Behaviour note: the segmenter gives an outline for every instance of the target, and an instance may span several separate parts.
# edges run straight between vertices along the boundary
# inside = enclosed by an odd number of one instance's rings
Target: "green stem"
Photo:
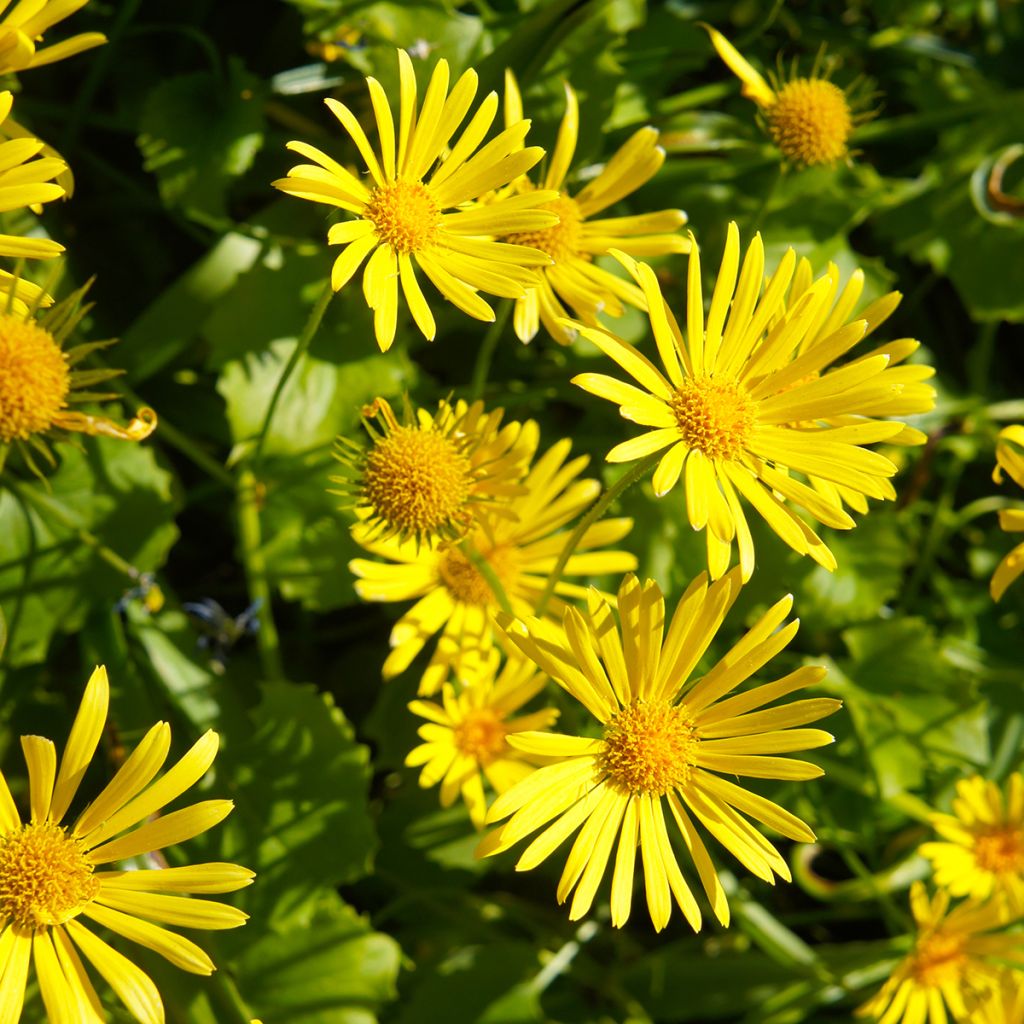
[[[1007,717],[1002,734],[990,763],[988,776],[998,782],[1003,781],[1015,765],[1020,755],[1022,739],[1024,739],[1024,715],[1018,712],[1014,712]]]
[[[222,968],[214,972],[209,981],[211,1001],[217,1007],[217,1020],[223,1024],[249,1024],[253,1019],[253,1012],[246,1003],[233,977],[227,969]],[[225,957],[218,949],[216,943],[208,935],[205,944],[217,963],[224,963]]]
[[[261,458],[266,439],[279,401],[286,385],[301,358],[307,351],[319,327],[333,294],[330,281],[328,279],[321,294],[313,308],[290,356],[276,384],[268,406],[257,438],[252,460],[258,463]]]
[[[8,481],[7,485],[26,503],[30,505],[43,516],[52,518],[73,532],[85,544],[94,550],[99,557],[117,571],[136,581],[141,575],[140,570],[102,542],[99,538],[84,528],[75,514],[62,503],[51,495],[44,494],[27,485],[14,481]]]
[[[774,197],[782,178],[783,170],[781,164],[777,164],[769,186],[764,195],[761,203],[755,215],[751,221],[751,230],[756,231],[763,230],[763,221],[768,212],[770,203]]]
[[[284,679],[284,674],[280,651],[279,635],[272,614],[272,592],[263,551],[259,511],[262,500],[262,489],[251,469],[245,468],[239,472],[237,487],[237,511],[242,560],[246,575],[250,599],[261,602],[260,628],[257,634],[257,643],[264,674],[269,679]]]
[[[648,456],[637,463],[615,483],[610,485],[583,517],[569,536],[556,561],[537,606],[536,613],[538,617],[542,616],[552,596],[572,554],[591,526],[599,520],[615,500],[631,486],[642,478],[660,460],[662,453],[658,452]]]
[[[493,593],[501,610],[511,616],[515,614],[506,592],[500,579],[491,565],[467,538],[461,543],[461,550],[485,580]]]
[[[474,401],[482,397],[489,373],[497,343],[507,324],[514,300],[504,299],[499,305],[495,320],[489,326],[480,345],[473,371],[470,387],[470,401]]]

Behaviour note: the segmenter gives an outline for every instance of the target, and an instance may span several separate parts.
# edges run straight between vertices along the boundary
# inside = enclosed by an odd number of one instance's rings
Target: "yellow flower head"
[[[545,192],[510,197],[484,206],[466,206],[533,167],[544,153],[539,147],[521,148],[531,122],[520,121],[480,147],[497,113],[497,96],[492,93],[482,102],[456,142],[449,144],[468,113],[477,89],[477,74],[468,69],[448,94],[449,67],[443,58],[435,67],[421,107],[417,107],[417,85],[411,60],[405,50],[398,50],[401,99],[397,135],[391,108],[381,85],[373,78],[366,79],[380,140],[379,158],[350,108],[332,98],[324,101],[355,143],[372,179],[370,187],[320,150],[300,141],[287,146],[314,163],[295,166],[273,186],[298,198],[331,205],[356,216],[329,228],[328,243],[346,245],[332,267],[332,287],[341,290],[368,256],[362,287],[369,307],[375,311],[375,332],[382,351],[389,349],[396,331],[399,283],[416,324],[427,340],[435,338],[434,316],[416,278],[414,262],[445,298],[476,319],[494,321],[494,312],[477,291],[518,299],[536,282],[534,268],[551,262],[547,255],[535,249],[494,240],[495,236],[546,229],[556,224],[556,215],[537,208],[556,196]]]
[[[484,777],[497,793],[503,793],[533,770],[529,758],[509,745],[508,737],[521,732],[548,729],[558,717],[557,709],[548,708],[517,717],[510,717],[544,689],[546,677],[530,662],[515,658],[508,661],[497,678],[486,679],[458,692],[455,686],[446,682],[442,688],[442,703],[418,700],[409,703],[410,711],[428,721],[418,729],[424,743],[410,751],[405,762],[408,766],[423,766],[418,783],[425,788],[441,784],[440,799],[443,807],[452,806],[460,792],[476,828],[483,826],[486,809]]]
[[[828,79],[829,68],[819,55],[809,77],[798,76],[795,71],[786,81],[773,80],[772,86],[746,60],[721,33],[705,25],[717,53],[742,83],[742,94],[756,103],[763,114],[765,128],[786,161],[796,166],[832,165],[849,157],[848,143],[855,127],[871,116],[859,111],[862,99],[854,88],[843,90]]]
[[[645,309],[644,295],[634,284],[596,265],[594,260],[614,247],[635,256],[650,256],[689,251],[689,241],[675,233],[687,220],[684,211],[673,209],[631,216],[592,218],[639,188],[655,175],[665,159],[664,150],[658,146],[658,132],[650,127],[641,128],[608,160],[601,172],[574,197],[565,185],[577,143],[579,122],[578,100],[573,89],[566,83],[566,109],[548,168],[538,187],[557,191],[557,197],[543,206],[558,216],[560,222],[549,228],[516,234],[508,240],[546,252],[553,263],[540,269],[540,283],[515,302],[514,325],[519,340],[529,343],[542,323],[555,340],[568,344],[575,334],[562,323],[567,314],[562,302],[567,303],[580,321],[596,327],[598,312],[621,317],[624,303]],[[522,102],[514,75],[506,70],[505,91],[505,119],[508,127],[522,119]],[[513,183],[513,189],[528,195],[535,187],[525,176]]]
[[[952,804],[953,814],[936,814],[931,822],[943,840],[923,844],[919,851],[932,862],[935,882],[956,897],[967,896],[981,900],[995,893],[1002,893],[1024,906],[1024,777],[1014,772],[1008,782],[1005,797],[995,782],[977,776],[957,782],[957,795]]]
[[[355,559],[348,566],[357,577],[356,592],[367,601],[417,601],[396,624],[391,635],[392,650],[382,666],[385,680],[402,673],[436,633],[442,633],[420,682],[420,694],[433,695],[452,672],[461,683],[472,685],[494,674],[500,657],[495,645],[493,615],[500,605],[491,584],[472,559],[481,558],[497,579],[516,615],[532,615],[568,535],[564,528],[595,500],[602,489],[596,479],[577,479],[589,461],[586,455],[567,461],[572,443],[568,439],[558,442],[535,462],[521,482],[525,492],[509,499],[504,516],[484,515],[460,545],[375,538],[371,528],[359,523],[352,534],[363,547],[387,562]],[[632,527],[631,518],[606,519],[588,528],[565,568],[566,577],[629,571],[637,566],[635,556],[622,551],[595,550],[620,541]],[[564,604],[558,597],[578,598],[586,593],[585,588],[561,578],[548,608],[552,614],[560,614]]]
[[[1024,967],[1024,934],[1002,931],[1020,915],[1008,909],[1004,900],[990,900],[983,904],[973,900],[966,901],[949,910],[951,896],[943,890],[930,899],[923,883],[917,880],[911,887],[910,903],[917,930],[912,951],[895,969],[875,996],[856,1011],[857,1015],[870,1017],[888,1024],[921,1024],[925,1021],[946,1021],[947,1013],[957,1021],[978,1021],[978,1017],[968,1015],[968,1008],[987,995],[1003,981],[1004,971],[1000,960]]]
[[[993,482],[1001,483],[1004,470],[1019,487],[1024,488],[1024,457],[1015,446],[1024,447],[1024,425],[1012,425],[1000,431],[996,447],[997,464],[993,472]],[[1000,562],[990,582],[990,590],[993,600],[999,601],[1007,589],[1024,571],[1024,542],[1011,550]],[[1024,508],[999,510],[999,524],[1004,531],[1016,533],[1024,532]]]
[[[47,440],[59,440],[69,432],[140,441],[151,435],[158,421],[152,409],[143,408],[125,428],[104,417],[71,409],[71,405],[114,397],[88,390],[118,375],[120,371],[104,369],[86,370],[77,367],[89,354],[114,342],[82,343],[65,350],[64,343],[86,311],[80,307],[87,285],[39,316],[27,305],[24,313],[17,312],[14,303],[8,300],[6,311],[0,312],[0,467],[9,445],[17,446],[30,469],[40,475],[31,453],[40,454],[53,464]]]
[[[7,13],[0,17],[0,75],[54,63],[105,43],[107,38],[99,32],[81,33],[54,45],[37,50],[36,45],[50,28],[85,6],[88,0],[24,0],[11,7],[9,0],[3,0],[0,10],[7,9]]]
[[[482,402],[441,401],[435,414],[418,408],[411,423],[400,423],[386,399],[378,398],[364,410],[364,422],[372,440],[367,447],[339,437],[335,454],[345,467],[346,475],[330,478],[340,486],[337,492],[351,499],[362,522],[383,537],[396,536],[403,540],[452,540],[463,536],[483,510],[503,515],[509,498],[524,492],[520,480],[537,445],[536,422],[509,422],[502,428],[503,409],[486,412]]]
[[[31,960],[50,1021],[102,1021],[97,993],[79,954],[110,985],[136,1020],[146,1024],[163,1020],[163,1004],[154,983],[134,962],[108,945],[84,920],[156,952],[186,971],[207,976],[215,967],[197,944],[161,926],[164,922],[199,929],[221,929],[242,926],[247,915],[226,904],[179,895],[227,893],[249,885],[254,873],[234,864],[215,863],[173,868],[116,870],[113,863],[139,858],[194,837],[218,824],[233,809],[229,800],[206,800],[166,814],[157,814],[197,782],[211,766],[219,744],[216,733],[208,732],[156,782],[171,745],[168,724],[154,725],[102,791],[73,819],[67,816],[103,733],[110,698],[106,672],[99,667],[90,678],[59,766],[54,743],[40,736],[23,736],[21,742],[28,770],[29,818],[21,818],[2,773],[0,787],[0,1018],[15,1023],[20,1017]]]
[[[618,625],[608,599],[591,589],[585,614],[567,607],[560,625],[534,618],[501,618],[510,640],[595,717],[602,727],[599,738],[523,732],[508,737],[513,748],[545,758],[547,763],[495,800],[486,818],[489,823],[510,819],[482,841],[478,855],[498,854],[543,827],[521,854],[516,870],[531,870],[578,830],[556,893],[561,903],[575,890],[569,917],[576,920],[588,912],[614,849],[611,900],[611,923],[621,927],[630,916],[637,846],[640,850],[648,910],[657,931],[668,925],[673,898],[695,931],[701,927],[701,912],[676,859],[663,812],[667,803],[718,921],[729,924],[726,896],[695,821],[699,823],[749,870],[772,885],[777,875],[789,881],[788,865],[748,817],[796,841],[812,842],[815,836],[803,821],[768,799],[725,778],[807,780],[823,774],[815,764],[776,755],[823,746],[834,738],[820,729],[798,728],[838,710],[840,701],[814,697],[766,709],[767,704],[821,680],[825,669],[805,666],[780,679],[728,696],[786,646],[798,629],[797,620],[783,626],[793,599],[778,601],[702,678],[690,680],[741,588],[737,570],[710,586],[705,573],[693,582],[680,601],[666,631],[664,598],[656,583],[626,576],[618,593]]]
[[[789,505],[800,506],[821,523],[843,530],[855,525],[842,503],[866,510],[866,498],[893,499],[894,463],[865,446],[894,439],[912,443],[924,437],[880,416],[926,411],[934,403],[934,390],[920,382],[916,367],[890,366],[918,346],[910,338],[836,367],[832,366],[891,312],[899,297],[893,292],[850,319],[860,288],[845,289],[837,302],[838,276],[828,273],[788,295],[797,260],[790,249],[766,280],[761,236],[755,236],[740,266],[739,236],[735,224],[730,224],[724,255],[705,321],[699,255],[696,243],[690,252],[685,337],[663,298],[652,269],[621,256],[645,294],[662,370],[629,343],[604,331],[583,326],[579,330],[635,379],[640,387],[597,372],[578,375],[573,382],[595,395],[618,403],[623,417],[651,429],[616,446],[607,454],[608,461],[627,462],[663,452],[652,480],[656,495],[665,495],[683,478],[688,518],[693,529],[706,531],[711,577],[721,577],[729,565],[735,539],[745,580],[754,570],[754,547],[740,499],[750,504],[788,545],[832,570],[837,566],[830,549]]]

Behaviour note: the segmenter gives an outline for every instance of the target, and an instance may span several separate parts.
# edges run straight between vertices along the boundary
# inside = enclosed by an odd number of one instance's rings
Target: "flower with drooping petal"
[[[718,579],[728,567],[735,539],[745,580],[754,572],[754,547],[741,500],[750,504],[788,546],[832,570],[837,565],[830,549],[790,506],[796,504],[824,525],[847,530],[855,525],[842,503],[864,509],[867,498],[894,499],[894,463],[866,446],[896,438],[910,442],[904,423],[879,418],[897,409],[903,414],[931,409],[935,393],[904,366],[891,366],[909,347],[898,342],[835,367],[891,308],[891,297],[877,301],[852,320],[845,301],[836,302],[837,280],[827,273],[787,300],[797,260],[790,248],[773,274],[765,279],[763,244],[757,234],[740,265],[739,231],[730,223],[723,259],[705,319],[698,247],[691,248],[684,335],[663,297],[651,267],[620,256],[645,292],[661,369],[632,345],[603,330],[583,326],[579,329],[641,386],[599,373],[582,373],[572,380],[590,393],[619,404],[621,416],[650,429],[612,448],[606,459],[619,463],[661,455],[652,481],[656,495],[665,495],[683,478],[688,519],[693,529],[706,531],[710,575]]]
[[[1002,893],[1024,906],[1024,778],[1018,771],[1010,776],[1004,794],[995,782],[976,775],[958,782],[951,814],[937,814],[932,817],[932,825],[943,839],[922,844],[918,851],[932,863],[935,882],[956,897],[986,898],[994,893]]]
[[[769,707],[770,703],[822,680],[824,668],[806,666],[772,682],[733,692],[785,648],[797,631],[797,620],[783,626],[793,601],[788,597],[776,603],[702,678],[690,679],[741,589],[738,569],[712,584],[703,573],[689,587],[666,624],[664,597],[656,583],[627,575],[618,593],[618,624],[609,600],[591,589],[585,613],[567,607],[560,625],[534,618],[500,618],[511,642],[591,713],[602,728],[598,737],[521,732],[509,737],[511,746],[549,761],[495,800],[486,817],[489,824],[510,819],[483,840],[477,855],[497,854],[537,832],[516,863],[517,870],[533,869],[576,833],[556,894],[561,903],[575,890],[569,916],[573,921],[587,913],[612,858],[611,921],[621,927],[630,915],[638,846],[649,913],[657,931],[668,925],[674,899],[695,931],[701,927],[701,913],[673,849],[664,813],[667,804],[717,919],[727,926],[730,909],[697,822],[751,872],[773,885],[776,876],[791,879],[786,862],[749,817],[796,841],[811,842],[815,837],[807,825],[783,807],[725,777],[803,781],[821,776],[823,770],[810,762],[777,756],[829,744],[834,737],[822,730],[801,728],[839,709],[838,699],[811,698]]]
[[[969,1013],[968,1007],[987,996],[1005,978],[1002,960],[1024,968],[1024,933],[1005,931],[1006,926],[1019,918],[1019,912],[1009,908],[1003,898],[982,902],[967,900],[950,909],[951,894],[942,890],[930,898],[923,883],[916,880],[911,887],[910,904],[917,930],[912,951],[895,969],[875,996],[856,1010],[857,1015],[871,1017],[883,1024],[934,1024],[952,1019],[980,1024],[980,1020]]]
[[[863,80],[856,81],[844,91],[829,80],[832,65],[819,53],[809,76],[798,76],[795,66],[790,77],[782,82],[769,72],[772,85],[741,55],[723,35],[708,25],[704,25],[719,56],[742,83],[742,94],[756,103],[764,119],[763,126],[787,162],[796,166],[832,165],[849,157],[849,140],[855,128],[873,116],[862,109],[869,99],[862,88]]]
[[[85,6],[89,0],[22,0],[11,7],[10,0],[4,0],[0,10],[7,10],[0,18],[0,74],[21,71],[57,62],[105,43],[107,38],[100,32],[81,33],[42,49],[35,48],[48,30]]]
[[[566,108],[554,150],[539,186],[534,186],[525,175],[511,185],[516,191],[528,195],[535,187],[557,191],[557,197],[542,207],[558,215],[559,222],[553,227],[511,235],[509,241],[538,249],[550,255],[553,264],[539,269],[539,283],[515,303],[514,326],[519,340],[529,343],[542,323],[555,340],[568,345],[574,333],[562,322],[567,315],[563,302],[570,307],[575,317],[588,325],[598,326],[598,312],[621,317],[624,302],[644,310],[646,305],[642,291],[633,283],[597,265],[594,260],[615,248],[637,257],[687,252],[690,242],[676,232],[687,220],[683,210],[671,209],[633,215],[593,218],[650,181],[664,162],[665,152],[658,144],[659,131],[649,126],[640,129],[606,162],[600,173],[573,197],[566,185],[577,142],[579,122],[579,104],[573,88],[566,82]],[[523,117],[522,101],[514,75],[507,70],[505,84],[505,118],[507,128],[519,122]]]
[[[97,796],[74,815],[77,793],[104,731],[110,693],[105,670],[99,667],[90,678],[60,763],[53,742],[40,736],[23,736],[21,742],[28,770],[29,818],[21,817],[2,773],[0,783],[0,1020],[13,1024],[19,1020],[31,964],[50,1020],[100,1024],[105,1018],[86,963],[108,983],[137,1022],[159,1024],[165,1019],[161,996],[151,979],[131,960],[95,932],[95,925],[158,953],[180,969],[204,976],[216,969],[209,957],[197,944],[163,927],[166,923],[195,929],[225,929],[243,925],[248,915],[226,904],[189,896],[232,892],[250,884],[254,873],[235,864],[212,863],[170,868],[118,870],[115,863],[142,857],[191,838],[217,825],[232,809],[231,800],[205,800],[168,813],[159,813],[197,782],[211,766],[219,744],[216,733],[208,732],[172,767],[157,779],[170,749],[170,727],[163,721],[153,727]]]
[[[548,708],[515,717],[511,717],[544,689],[546,678],[531,662],[515,658],[508,660],[497,677],[483,680],[470,687],[460,687],[446,682],[442,688],[442,704],[418,699],[409,704],[410,711],[428,721],[417,730],[424,742],[409,753],[404,764],[422,767],[418,783],[425,789],[440,784],[441,805],[448,808],[461,795],[477,829],[483,826],[487,803],[484,780],[500,795],[533,770],[530,759],[509,745],[508,736],[522,732],[548,729],[558,717],[558,709]]]
[[[1024,457],[1015,446],[1024,447],[1024,425],[1012,425],[1000,431],[996,446],[996,456],[997,464],[993,472],[993,482],[1002,483],[1004,470],[1019,487],[1024,488]],[[999,601],[1007,589],[1024,571],[1024,541],[1012,549],[1001,561],[991,579],[990,590],[993,600]],[[999,525],[1004,531],[1014,533],[1024,532],[1024,508],[999,510]]]
[[[273,186],[298,198],[331,205],[356,216],[331,226],[327,241],[345,246],[333,265],[332,288],[340,290],[369,256],[362,279],[365,299],[375,314],[376,337],[382,351],[391,347],[396,331],[399,284],[418,329],[430,341],[436,334],[435,318],[416,278],[415,263],[442,295],[472,317],[493,322],[495,313],[477,292],[520,299],[535,282],[535,268],[551,262],[540,250],[495,240],[515,232],[543,230],[556,224],[556,215],[538,208],[556,195],[545,192],[510,197],[483,206],[467,206],[485,194],[501,187],[533,166],[544,153],[539,147],[521,148],[530,123],[521,120],[481,147],[498,109],[496,93],[486,97],[454,144],[451,140],[467,115],[477,90],[477,74],[468,69],[448,94],[449,67],[443,58],[436,65],[421,106],[417,106],[416,76],[408,53],[399,49],[400,103],[397,133],[391,108],[381,85],[372,77],[367,80],[380,141],[379,159],[352,110],[333,98],[325,101],[358,148],[371,178],[370,187],[321,151],[303,142],[289,142],[288,147],[313,162],[295,166]]]
[[[486,411],[483,402],[439,401],[436,413],[419,408],[408,423],[400,423],[387,400],[379,397],[363,410],[363,420],[372,442],[366,446],[338,437],[335,456],[345,468],[344,475],[330,478],[340,488],[333,492],[350,498],[361,521],[376,535],[422,542],[459,539],[484,512],[507,516],[508,499],[525,492],[520,482],[537,447],[537,426],[534,421],[502,423],[503,409]]]
[[[388,561],[353,559],[348,565],[357,578],[356,593],[366,601],[417,601],[395,624],[390,639],[392,649],[382,667],[385,680],[402,673],[436,633],[441,634],[420,683],[420,694],[435,694],[451,674],[468,686],[494,675],[500,656],[495,643],[493,613],[500,605],[491,585],[469,555],[483,560],[498,580],[516,614],[532,615],[569,534],[564,528],[596,499],[602,488],[596,479],[577,479],[589,461],[584,455],[567,462],[572,442],[564,438],[537,459],[521,482],[526,492],[510,499],[504,516],[483,515],[461,545],[374,538],[368,526],[356,524],[352,536],[364,549]],[[636,568],[636,557],[624,551],[599,550],[622,539],[633,526],[629,517],[600,520],[587,530],[565,568],[564,577],[617,573]],[[565,599],[584,596],[587,589],[562,577],[548,606],[548,613],[560,615]]]

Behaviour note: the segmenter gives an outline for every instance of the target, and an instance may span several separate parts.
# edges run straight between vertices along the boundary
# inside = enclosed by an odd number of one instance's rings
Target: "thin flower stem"
[[[321,294],[313,308],[290,356],[278,379],[263,419],[252,456],[254,463],[259,463],[274,415],[284,389],[302,356],[306,353],[321,323],[333,294],[330,280],[328,279]]]
[[[271,680],[284,678],[283,665],[281,658],[279,637],[272,613],[272,592],[262,545],[260,506],[262,502],[262,488],[251,469],[244,468],[239,471],[237,486],[237,512],[242,559],[251,601],[261,601],[260,626],[257,635],[257,645],[265,677]]]
[[[461,544],[461,550],[485,580],[490,588],[501,610],[510,616],[515,614],[504,587],[492,566],[467,538]]]
[[[474,401],[482,397],[485,385],[486,385],[498,340],[504,331],[515,300],[503,299],[499,304],[495,319],[487,329],[477,354],[470,386],[470,401]]]
[[[607,488],[579,522],[568,538],[557,559],[537,606],[536,616],[542,616],[553,594],[571,556],[591,526],[598,521],[617,498],[655,466],[662,456],[662,452],[656,452],[638,462],[616,482]]]

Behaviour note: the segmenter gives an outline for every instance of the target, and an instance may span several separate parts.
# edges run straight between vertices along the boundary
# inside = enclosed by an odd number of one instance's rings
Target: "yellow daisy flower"
[[[916,880],[911,887],[910,904],[917,930],[913,950],[896,968],[876,995],[856,1011],[857,1015],[872,1017],[882,1024],[925,1024],[945,1024],[951,1015],[955,1020],[977,1020],[967,1016],[970,1002],[986,995],[1003,977],[1000,960],[1024,966],[1024,933],[1007,933],[999,930],[1019,916],[1008,910],[1003,900],[991,900],[983,904],[969,899],[950,910],[950,893],[941,891],[930,899],[922,882]]]
[[[1024,904],[1024,777],[1015,771],[1008,781],[1005,797],[995,782],[976,776],[958,782],[952,806],[953,814],[935,814],[932,819],[933,826],[944,841],[922,843],[920,853],[932,862],[935,882],[956,897],[968,896],[979,900],[1000,892]]]
[[[391,347],[396,331],[399,282],[417,327],[428,340],[435,338],[436,323],[413,270],[416,264],[444,297],[474,318],[493,322],[495,313],[477,292],[520,299],[535,282],[534,268],[550,263],[549,257],[538,250],[493,240],[493,236],[546,229],[557,223],[556,215],[537,209],[555,195],[541,192],[474,207],[466,205],[524,173],[544,155],[540,147],[521,148],[531,122],[521,120],[480,148],[498,110],[495,93],[485,98],[454,145],[448,144],[467,115],[477,89],[477,74],[468,69],[448,94],[449,66],[442,58],[435,67],[421,107],[417,109],[416,79],[409,54],[399,49],[400,105],[397,138],[391,108],[381,85],[371,77],[367,81],[379,135],[380,159],[350,108],[332,98],[325,101],[358,148],[372,179],[372,188],[321,151],[303,142],[289,142],[288,148],[314,162],[295,166],[272,185],[293,196],[341,208],[357,218],[332,225],[328,232],[328,243],[346,245],[332,267],[332,288],[340,290],[369,255],[363,278],[364,297],[375,314],[376,337],[382,351]]]
[[[10,302],[6,311],[0,313],[0,469],[11,445],[16,447],[33,473],[41,474],[32,456],[37,453],[53,466],[55,460],[48,443],[74,433],[142,441],[156,429],[157,417],[153,409],[145,408],[124,428],[108,418],[68,408],[75,403],[100,401],[114,396],[89,390],[119,374],[118,370],[76,368],[89,354],[114,344],[110,341],[77,344],[65,350],[64,343],[86,312],[81,303],[88,285],[37,317],[31,305],[19,314]]]
[[[793,604],[790,596],[778,602],[703,677],[689,681],[741,589],[737,570],[709,587],[706,573],[697,578],[682,597],[665,634],[665,602],[656,582],[627,575],[618,593],[618,627],[609,600],[591,589],[585,614],[567,607],[560,626],[533,618],[500,618],[512,642],[595,717],[603,729],[599,738],[521,732],[507,739],[514,748],[550,761],[496,799],[486,817],[489,823],[510,819],[482,841],[478,855],[501,853],[543,826],[517,862],[517,870],[532,870],[579,829],[556,891],[560,903],[575,889],[569,917],[576,920],[588,912],[617,841],[611,887],[612,925],[622,926],[630,916],[637,846],[641,853],[646,899],[653,924],[659,932],[669,922],[673,897],[695,931],[701,927],[701,912],[677,862],[665,822],[664,804],[669,806],[717,919],[726,926],[730,918],[726,897],[694,818],[753,874],[773,884],[775,875],[791,880],[786,861],[744,814],[796,841],[814,841],[810,827],[785,809],[723,776],[807,781],[823,773],[814,763],[775,756],[829,744],[834,737],[819,729],[796,728],[835,712],[842,702],[816,697],[766,709],[766,704],[822,680],[824,668],[803,667],[780,679],[727,696],[786,646],[798,629],[798,620],[781,627]]]
[[[10,7],[10,0],[5,0],[0,6],[0,11],[10,8],[0,19],[0,75],[54,63],[105,43],[107,38],[99,32],[82,33],[37,51],[36,46],[51,27],[70,16],[86,5],[87,0],[24,0]]]
[[[486,412],[483,403],[441,400],[435,413],[418,408],[410,423],[400,423],[387,400],[378,398],[363,410],[364,424],[372,440],[367,447],[339,436],[334,456],[344,465],[344,474],[330,479],[340,487],[332,492],[350,499],[359,517],[374,534],[406,540],[452,540],[463,536],[481,513],[508,515],[507,499],[523,493],[522,479],[538,443],[536,422],[509,422],[502,428],[503,409]]]
[[[388,562],[354,559],[348,566],[357,577],[356,592],[366,601],[417,601],[392,629],[390,653],[382,666],[385,680],[403,672],[431,638],[440,631],[438,643],[420,682],[420,694],[431,695],[453,673],[461,683],[474,684],[494,673],[499,660],[492,615],[499,606],[493,588],[462,547],[435,542],[423,544],[373,536],[371,529],[360,524],[353,528],[353,536],[364,548]],[[522,482],[526,492],[509,500],[507,516],[484,516],[464,542],[495,574],[517,616],[533,613],[569,533],[562,529],[596,499],[602,489],[596,479],[577,479],[589,461],[584,455],[567,462],[572,441],[560,440],[533,464]],[[624,551],[595,550],[620,541],[633,526],[630,518],[605,519],[589,527],[566,566],[564,577],[626,572],[636,567],[636,557]],[[564,604],[558,597],[580,598],[587,590],[562,578],[548,607],[551,614],[560,614]]]
[[[168,724],[155,724],[98,796],[72,821],[63,824],[98,745],[107,716],[110,689],[102,666],[90,678],[59,766],[53,742],[40,736],[23,736],[21,742],[29,774],[30,819],[23,822],[2,774],[0,789],[0,1021],[16,1024],[21,1012],[31,960],[50,1021],[100,1023],[106,1018],[79,953],[105,979],[135,1019],[145,1024],[163,1024],[162,998],[148,975],[84,924],[83,918],[162,955],[178,968],[204,976],[216,969],[207,954],[193,942],[160,926],[164,923],[203,930],[242,926],[248,916],[230,905],[180,895],[227,893],[249,885],[254,873],[235,864],[213,863],[174,868],[118,870],[107,865],[136,859],[194,837],[218,824],[233,808],[230,800],[206,800],[160,816],[158,812],[197,782],[211,766],[219,743],[216,733],[208,732],[170,769],[154,783],[171,747]]]
[[[599,174],[573,198],[565,185],[578,139],[579,116],[578,101],[574,90],[566,83],[566,107],[555,148],[539,188],[557,191],[557,197],[543,205],[560,218],[556,226],[513,234],[508,241],[544,251],[553,262],[539,271],[540,283],[515,302],[514,325],[519,340],[529,342],[536,334],[541,322],[555,340],[568,345],[575,334],[561,322],[567,315],[563,302],[571,307],[576,317],[588,325],[598,326],[598,312],[621,317],[624,302],[645,310],[644,293],[633,284],[595,264],[595,259],[615,248],[636,256],[652,256],[689,251],[689,241],[674,232],[687,221],[685,212],[675,209],[616,217],[590,219],[640,188],[657,173],[665,158],[665,151],[657,145],[659,134],[652,126],[639,129],[608,161]],[[505,82],[505,119],[507,128],[519,122],[523,117],[522,101],[514,75],[507,70]],[[513,183],[514,190],[528,195],[535,187],[525,176]]]
[[[850,137],[857,126],[872,116],[860,109],[866,101],[859,82],[844,91],[829,80],[830,67],[820,53],[808,77],[798,75],[795,68],[787,81],[780,81],[770,74],[772,85],[751,66],[723,35],[708,25],[704,25],[719,56],[742,83],[742,94],[756,103],[764,117],[764,127],[787,162],[796,166],[829,165],[848,158]]]
[[[665,495],[683,477],[688,517],[694,530],[706,530],[709,570],[715,579],[727,570],[735,538],[745,580],[754,569],[754,547],[740,499],[749,503],[788,545],[832,571],[837,564],[827,545],[788,505],[799,505],[821,523],[842,530],[855,526],[839,498],[863,508],[865,498],[894,499],[894,463],[865,446],[902,436],[905,424],[876,418],[889,410],[924,411],[934,403],[931,387],[909,393],[904,367],[890,368],[894,355],[886,348],[833,369],[834,362],[853,348],[875,324],[886,305],[873,305],[850,323],[843,301],[832,306],[838,281],[826,273],[790,302],[785,299],[797,261],[790,249],[768,281],[764,277],[764,249],[757,234],[740,265],[739,234],[730,223],[723,260],[705,321],[698,247],[690,251],[685,339],[663,298],[652,269],[622,257],[647,296],[652,330],[664,372],[629,343],[604,331],[583,326],[579,330],[629,373],[642,387],[599,373],[582,373],[572,380],[590,393],[618,403],[623,417],[652,429],[611,449],[606,459],[624,463],[662,453],[652,481],[656,495]]]
[[[993,472],[993,482],[1002,483],[1002,474],[1004,470],[1019,487],[1024,488],[1024,457],[1014,446],[1024,447],[1024,425],[1012,425],[999,432],[996,448],[997,464]],[[1014,548],[1002,559],[990,582],[990,590],[993,600],[999,601],[1007,589],[1024,571],[1024,542]],[[1016,533],[1024,532],[1024,508],[999,510],[999,525],[1004,531]]]
[[[510,717],[544,689],[546,678],[532,663],[515,658],[507,661],[497,678],[484,680],[459,692],[450,682],[442,686],[442,703],[418,700],[409,703],[409,710],[428,721],[417,732],[425,742],[412,750],[404,761],[407,766],[423,766],[418,783],[425,788],[441,784],[440,799],[442,806],[450,807],[461,793],[474,825],[482,829],[486,811],[485,778],[497,793],[504,792],[534,769],[528,757],[509,745],[508,736],[522,732],[548,729],[560,714],[556,709],[548,708],[517,717]]]

